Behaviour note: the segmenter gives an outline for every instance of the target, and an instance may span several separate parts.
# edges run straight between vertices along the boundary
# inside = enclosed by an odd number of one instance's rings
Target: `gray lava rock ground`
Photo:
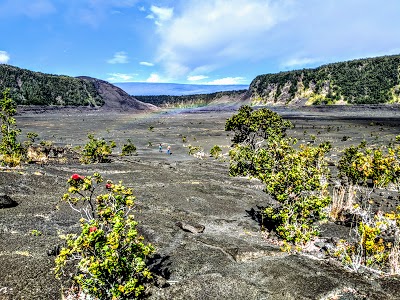
[[[16,120],[24,132],[35,131],[45,140],[51,140],[57,145],[84,145],[88,132],[95,132],[97,136],[115,140],[120,147],[129,137],[138,148],[138,155],[130,157],[113,156],[110,164],[81,165],[77,161],[66,164],[27,165],[15,170],[0,170],[0,191],[17,202],[18,206],[0,209],[0,299],[61,299],[61,283],[53,277],[54,253],[60,243],[59,234],[77,230],[79,216],[63,204],[56,210],[59,199],[66,190],[66,181],[71,174],[91,175],[94,171],[101,173],[105,179],[120,180],[135,190],[137,209],[136,215],[141,233],[158,249],[151,266],[159,283],[148,291],[151,299],[400,299],[399,279],[395,277],[378,277],[349,273],[325,257],[321,251],[311,255],[285,254],[260,231],[256,215],[257,207],[265,205],[269,200],[258,181],[228,177],[228,163],[208,157],[202,161],[189,156],[185,147],[189,144],[203,146],[206,153],[217,143],[227,153],[231,135],[224,131],[224,122],[233,112],[174,113],[145,115],[102,113],[69,113],[22,114]],[[343,119],[319,111],[305,112],[291,110],[280,112],[295,121],[296,127],[291,133],[301,140],[310,140],[309,135],[316,134],[318,140],[330,139],[339,148],[346,143],[357,143],[365,138],[377,143],[389,141],[399,134],[400,129],[396,113],[385,115],[369,115],[361,120],[350,117]],[[349,228],[335,224],[327,224],[323,227],[321,247],[330,239],[348,235]],[[387,198],[388,194],[376,192],[384,196],[376,203],[388,210],[396,204],[397,198]],[[171,146],[173,155],[158,151],[158,143]],[[369,125],[379,117],[381,125]],[[336,160],[338,154],[334,149],[331,159]],[[33,235],[32,230],[40,231],[42,235]],[[350,136],[346,141],[342,141],[342,136]],[[380,134],[376,140],[374,134]]]

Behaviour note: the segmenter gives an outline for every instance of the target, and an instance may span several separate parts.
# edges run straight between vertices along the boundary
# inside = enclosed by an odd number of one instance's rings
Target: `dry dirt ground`
[[[84,165],[77,162],[23,165],[20,169],[0,170],[0,194],[6,194],[18,203],[17,207],[0,209],[0,299],[61,299],[61,283],[53,277],[54,257],[51,252],[58,245],[62,244],[58,235],[78,229],[79,216],[66,206],[56,207],[62,194],[66,192],[66,180],[74,173],[89,175],[99,171],[105,179],[123,182],[134,189],[137,200],[136,217],[140,223],[140,230],[147,240],[156,245],[157,253],[152,262],[153,271],[164,279],[149,291],[150,299],[400,299],[400,287],[398,278],[374,277],[349,273],[322,256],[318,258],[304,255],[290,255],[280,252],[279,248],[265,238],[259,227],[255,212],[269,200],[258,181],[241,178],[233,178],[228,175],[228,162],[208,157],[200,159],[188,155],[188,144],[202,146],[207,154],[213,145],[219,145],[226,155],[232,134],[224,131],[225,120],[235,112],[231,110],[204,109],[192,111],[172,111],[147,114],[95,111],[70,110],[39,113],[32,111],[17,115],[17,123],[24,133],[36,131],[42,140],[52,141],[55,145],[75,147],[87,143],[87,133],[94,132],[96,137],[117,141],[116,154],[111,157],[111,163]],[[357,144],[364,139],[373,144],[387,144],[400,134],[400,117],[398,108],[337,108],[274,109],[294,123],[296,128],[288,132],[302,142],[330,140],[334,147],[329,159],[336,161],[344,145]],[[383,191],[377,191],[380,197],[376,204],[380,209],[390,210],[399,204],[397,195],[390,195]],[[335,224],[326,224],[322,231],[322,237],[343,236],[349,233],[349,228]],[[138,147],[138,156],[119,157],[120,146],[129,138]],[[176,226],[177,222],[204,226],[204,233],[187,232]],[[165,154],[168,144],[172,150],[172,155]],[[41,231],[39,236],[32,234],[32,230]],[[158,146],[162,142],[163,152],[159,153]]]

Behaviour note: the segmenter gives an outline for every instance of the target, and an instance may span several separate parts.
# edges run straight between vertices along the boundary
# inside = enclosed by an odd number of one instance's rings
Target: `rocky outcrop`
[[[296,106],[300,104],[344,104],[369,104],[392,103],[399,103],[400,99],[399,78],[400,55],[395,55],[391,56],[386,56],[341,62],[324,65],[314,69],[306,69],[289,71],[272,74],[266,74],[257,76],[251,83],[249,89],[252,101],[256,104],[267,104],[284,105],[288,104]],[[307,101],[301,101],[304,97]]]

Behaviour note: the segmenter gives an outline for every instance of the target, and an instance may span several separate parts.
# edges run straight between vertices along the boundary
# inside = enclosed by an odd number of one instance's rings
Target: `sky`
[[[0,63],[45,73],[74,76],[89,76],[113,82],[163,82],[201,84],[249,84],[258,75],[307,68],[313,68],[328,63],[385,55],[400,54],[400,0],[188,0],[0,0]]]

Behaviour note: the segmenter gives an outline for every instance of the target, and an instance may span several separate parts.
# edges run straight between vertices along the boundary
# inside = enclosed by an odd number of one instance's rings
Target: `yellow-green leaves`
[[[80,161],[85,164],[108,162],[108,155],[112,154],[112,149],[116,147],[115,141],[110,141],[107,143],[103,138],[99,139],[95,138],[93,134],[88,134],[89,142],[85,145],[83,150],[81,154],[82,155]]]
[[[154,247],[150,244],[145,244],[136,229],[137,223],[129,212],[134,206],[134,198],[132,189],[123,186],[121,181],[117,185],[108,180],[105,186],[106,193],[95,196],[95,190],[103,180],[100,174],[96,173],[92,176],[83,177],[77,174],[67,182],[70,184],[69,193],[65,194],[62,200],[68,203],[77,211],[81,212],[81,233],[77,236],[67,235],[67,246],[61,250],[56,259],[56,275],[60,277],[67,264],[71,264],[75,270],[74,280],[85,293],[97,299],[135,299],[140,296],[144,289],[144,285],[151,276],[151,274],[146,265],[146,258],[154,253]],[[70,194],[77,195],[71,198]]]
[[[242,106],[238,113],[227,120],[225,130],[234,131],[235,135],[232,140],[233,146],[229,153],[230,159],[230,175],[237,176],[245,176],[249,175],[262,181],[265,185],[265,191],[281,204],[278,208],[267,207],[264,212],[265,220],[274,224],[277,232],[283,239],[296,243],[305,243],[318,233],[315,222],[325,217],[323,210],[331,201],[327,191],[327,179],[329,174],[324,155],[330,150],[330,144],[324,143],[318,146],[300,146],[299,149],[294,147],[298,140],[286,136],[286,130],[294,126],[288,121],[283,119],[278,114],[267,109],[254,110],[248,106]]]

